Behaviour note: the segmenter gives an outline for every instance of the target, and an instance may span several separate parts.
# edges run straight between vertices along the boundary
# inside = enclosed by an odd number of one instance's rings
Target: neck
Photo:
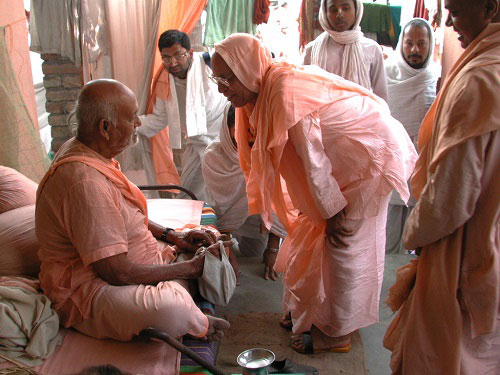
[[[100,155],[107,159],[112,159],[114,155],[111,155],[106,145],[102,142],[98,140],[96,141],[92,141],[85,139],[81,137],[76,137],[76,139]]]

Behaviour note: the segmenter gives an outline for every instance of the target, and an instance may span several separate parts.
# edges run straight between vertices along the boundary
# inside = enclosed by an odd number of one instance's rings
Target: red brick
[[[59,149],[70,137],[65,137],[61,138],[53,138],[51,142],[51,149],[54,153],[58,151]]]
[[[61,101],[56,102],[48,101],[45,106],[47,112],[57,114],[61,114],[65,113],[66,103]]]
[[[51,61],[47,61],[42,64],[42,69],[43,73],[47,75],[54,74],[81,74],[82,70],[82,67],[78,67],[71,63],[66,62],[64,63],[53,62]]]
[[[62,85],[61,80],[61,76],[57,75],[48,75],[50,76],[45,76],[43,79],[43,84],[45,88],[61,87]]]
[[[48,122],[51,126],[55,127],[62,126],[67,126],[68,121],[67,120],[67,115],[63,114],[50,114],[48,117]]]
[[[73,74],[69,75],[63,75],[62,78],[62,82],[64,87],[81,87],[83,86],[83,82],[82,77],[80,74]]]
[[[69,59],[58,54],[50,53],[42,53],[41,56],[42,59],[46,61],[69,61]]]
[[[71,137],[71,132],[69,127],[67,126],[51,126],[51,134],[52,138],[61,139],[66,139],[70,137]]]
[[[48,89],[46,92],[46,97],[47,101],[72,101],[76,100],[80,91],[79,89],[69,89],[65,88],[59,89],[55,88],[57,89]]]
[[[65,107],[66,113],[71,113],[73,110],[76,104],[76,102],[74,101],[68,101],[67,103],[66,101]]]

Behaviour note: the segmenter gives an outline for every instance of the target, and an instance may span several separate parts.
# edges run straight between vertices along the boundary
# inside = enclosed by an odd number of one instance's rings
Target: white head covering
[[[428,109],[432,103],[436,95],[436,86],[438,74],[436,66],[432,62],[432,58],[435,44],[434,35],[432,28],[426,20],[419,18],[415,18],[407,23],[400,35],[393,61],[389,61],[386,65],[386,70],[388,89],[388,102],[392,115],[402,123],[412,139],[416,138],[420,124]],[[416,69],[410,66],[404,57],[403,46],[404,33],[409,23],[417,19],[423,21],[428,31],[430,38],[430,44],[429,53],[422,68]]]
[[[345,46],[342,58],[341,76],[346,79],[356,83],[368,89],[371,89],[371,82],[369,74],[369,66],[365,62],[364,54],[360,42],[363,34],[359,25],[363,15],[363,4],[361,0],[354,0],[356,8],[355,21],[352,29],[341,32],[335,31],[328,20],[327,12],[329,0],[322,0],[319,15],[319,21],[325,32],[320,35],[314,42],[311,53],[311,63],[317,65],[326,70],[327,50],[327,44],[330,36],[336,42]]]

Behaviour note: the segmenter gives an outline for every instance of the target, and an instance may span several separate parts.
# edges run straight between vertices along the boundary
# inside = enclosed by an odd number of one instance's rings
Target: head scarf
[[[253,92],[258,93],[262,83],[262,79],[273,62],[271,54],[261,43],[259,39],[249,34],[241,33],[235,33],[223,40],[222,42],[215,44],[215,50],[224,60],[231,69],[241,83],[246,87]]]
[[[293,219],[282,197],[281,182],[278,170],[285,145],[288,139],[288,130],[303,118],[325,105],[355,95],[370,96],[382,106],[380,110],[387,110],[387,104],[369,91],[314,66],[294,66],[285,62],[273,63],[270,54],[257,38],[246,34],[234,34],[214,46],[217,51],[240,81],[249,89],[259,94],[255,104],[249,104],[236,110],[236,135],[241,166],[247,180],[247,190],[250,214],[261,214],[267,229],[272,221],[271,201],[275,206],[275,211],[286,228],[289,221]],[[311,206],[315,207],[310,191],[304,191],[297,195],[311,200]],[[251,148],[249,142],[252,135],[256,140]]]
[[[314,42],[311,53],[311,63],[317,65],[326,70],[328,40],[330,37],[336,42],[345,46],[342,58],[341,76],[366,88],[371,89],[371,82],[369,72],[369,66],[365,62],[364,54],[360,42],[363,34],[359,25],[363,15],[363,4],[361,0],[354,0],[356,8],[355,21],[352,29],[341,32],[335,31],[329,22],[327,14],[328,4],[328,0],[322,0],[319,15],[319,20],[320,24],[325,31]]]
[[[396,47],[398,65],[402,71],[402,75],[405,77],[409,77],[414,76],[420,73],[425,69],[429,68],[432,62],[432,57],[434,52],[435,44],[435,39],[434,32],[429,22],[424,19],[420,18],[414,18],[407,23],[403,28],[400,34],[397,46]],[[422,68],[418,69],[412,68],[404,58],[403,43],[405,32],[409,24],[416,20],[423,21],[428,32],[430,43],[428,55],[426,59]]]
[[[435,41],[432,28],[428,22],[419,18],[414,18],[424,21],[429,33],[430,39],[430,44],[429,53],[422,68],[416,69],[410,66],[404,57],[403,44],[404,32],[401,33],[394,57],[395,58],[386,65],[386,70],[388,89],[388,104],[391,109],[392,115],[402,123],[410,136],[416,139],[421,122],[434,99],[436,95],[436,86],[438,75],[437,67],[431,64]],[[408,22],[403,29],[407,28]]]

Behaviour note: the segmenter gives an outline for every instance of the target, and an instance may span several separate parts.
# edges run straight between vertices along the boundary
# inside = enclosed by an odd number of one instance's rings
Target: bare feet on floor
[[[282,327],[288,330],[291,330],[293,326],[293,323],[291,318],[291,314],[290,312],[286,312],[282,314],[282,315],[279,322]]]
[[[220,341],[224,337],[224,333],[230,327],[230,323],[226,320],[208,315],[206,315],[208,319],[209,325],[207,334],[205,337],[206,340],[211,341]]]
[[[343,353],[348,352],[352,349],[351,340],[351,334],[338,337],[331,337],[326,335],[314,326],[313,325],[310,332],[293,335],[291,337],[291,345],[294,350],[300,353],[309,354],[327,352],[336,352]]]

